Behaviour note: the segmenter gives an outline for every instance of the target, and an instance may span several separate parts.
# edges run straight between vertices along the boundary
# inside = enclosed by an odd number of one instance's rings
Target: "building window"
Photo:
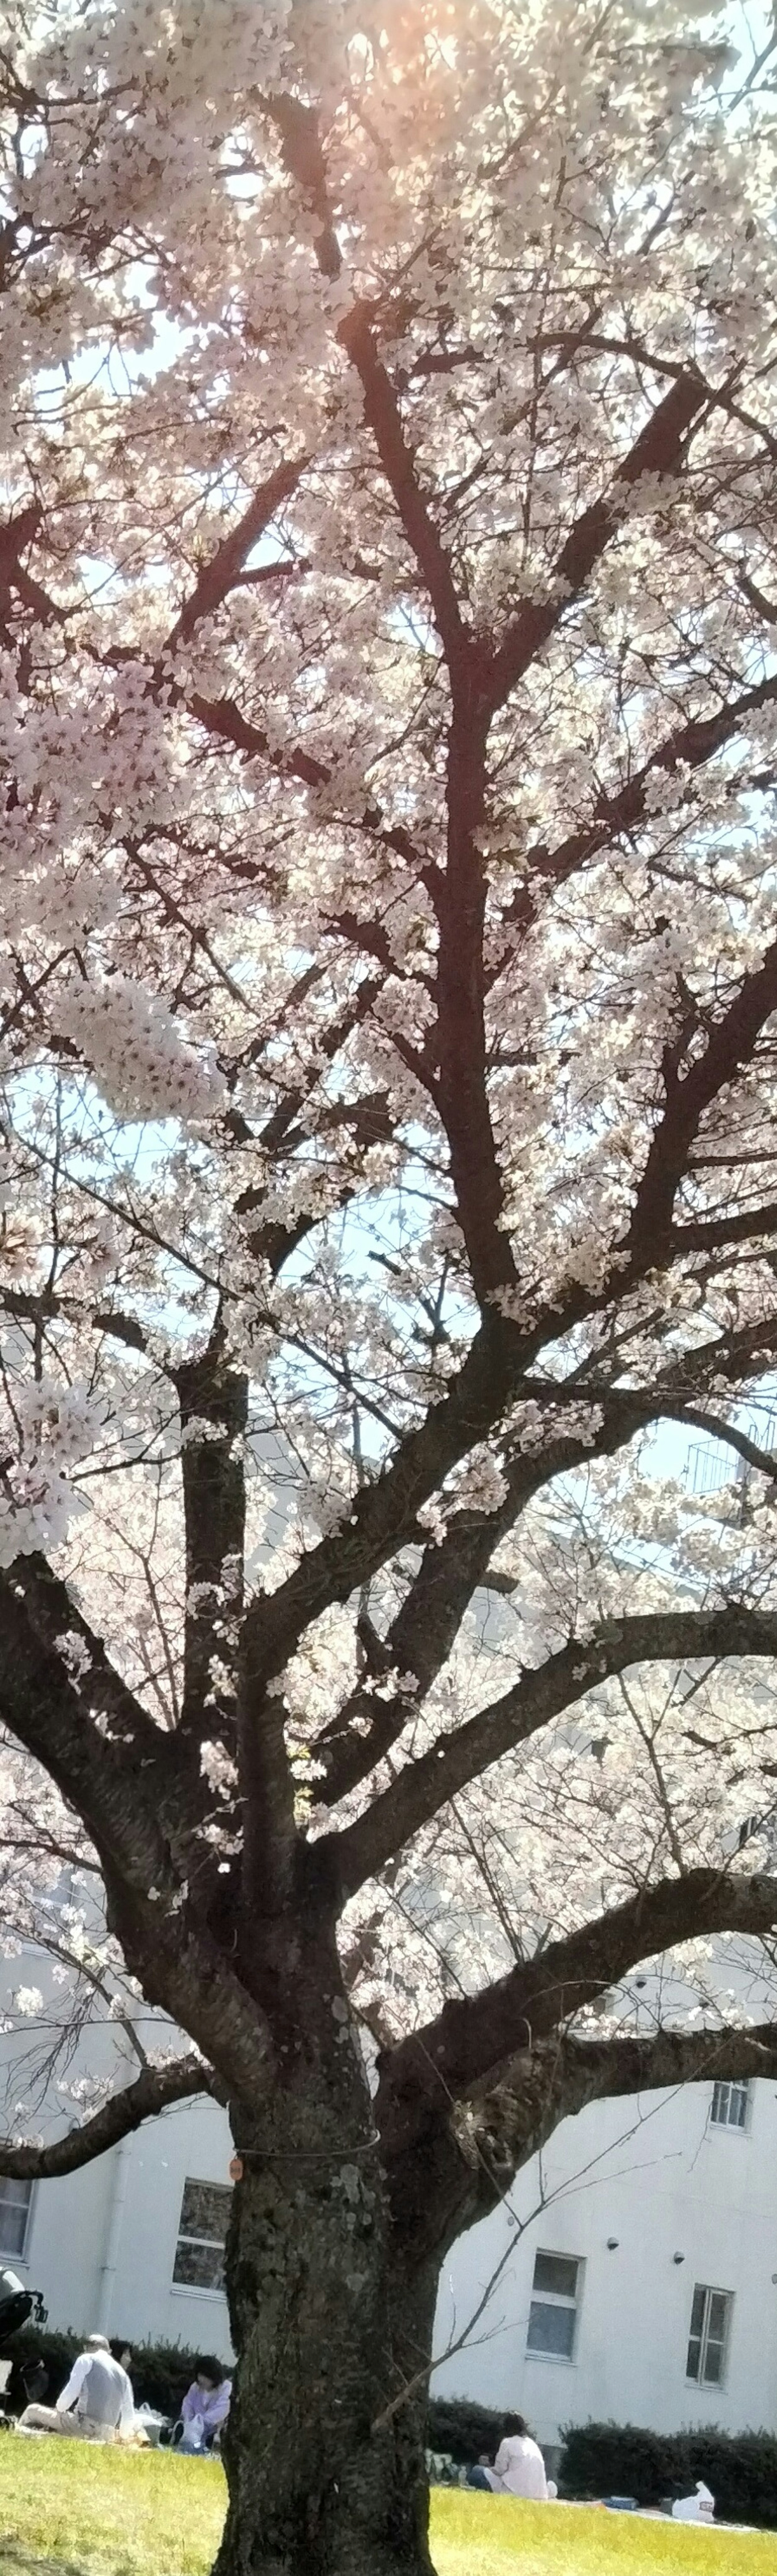
[[[710,2117],[712,2124],[741,2131],[746,2130],[750,2088],[748,2081],[737,2083],[717,2080],[713,2085],[712,2102]]]
[[[173,2275],[174,2283],[212,2291],[222,2291],[224,2284],[224,2253],[232,2193],[230,2188],[187,2177],[184,2187]]]
[[[527,2352],[568,2360],[573,2359],[583,2264],[581,2260],[557,2253],[537,2251],[535,2261],[527,2340]]]
[[[733,2295],[727,2292],[698,2284],[694,2287],[686,2370],[686,2377],[701,2385],[720,2386],[724,2379]]]
[[[21,2181],[6,2177],[0,2177],[0,2253],[20,2257],[24,2254],[29,2222],[33,2186],[31,2181]]]

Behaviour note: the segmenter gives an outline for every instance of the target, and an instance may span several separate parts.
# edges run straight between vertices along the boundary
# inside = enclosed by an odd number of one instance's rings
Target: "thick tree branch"
[[[234,1746],[237,1697],[236,1640],[243,1602],[246,1497],[242,1444],[248,1420],[248,1385],[245,1377],[224,1367],[222,1330],[217,1326],[202,1357],[175,1370],[181,1417],[181,1452],[186,1554],[186,1587],[183,1706],[180,1719],[185,1734],[216,1733]],[[222,1677],[217,1683],[214,1668],[217,1662]]]
[[[350,1896],[401,1850],[405,1843],[465,1786],[612,1675],[654,1660],[688,1663],[732,1656],[777,1657],[777,1615],[727,1606],[716,1611],[651,1613],[610,1620],[583,1643],[574,1638],[536,1670],[524,1672],[515,1687],[449,1734],[437,1738],[423,1755],[406,1764],[392,1783],[355,1823],[333,1838],[344,1891]]]
[[[742,1462],[762,1475],[773,1484],[777,1484],[777,1460],[773,1453],[766,1451],[734,1425],[704,1407],[687,1404],[667,1411],[668,1417],[700,1430],[712,1440],[733,1449]]]
[[[535,1349],[489,1310],[447,1394],[429,1408],[423,1422],[404,1437],[383,1473],[357,1493],[346,1526],[317,1543],[273,1594],[259,1597],[249,1610],[246,1625],[249,1668],[255,1683],[276,1673],[287,1660],[304,1628],[332,1601],[343,1602],[391,1556],[416,1537],[417,1512],[465,1450],[493,1427],[518,1384],[523,1367]]]
[[[600,2041],[567,2031],[523,2049],[495,2086],[475,2092],[465,2124],[454,2123],[460,2148],[471,2171],[463,2193],[470,2205],[465,2223],[472,2223],[502,2194],[513,2173],[546,2142],[561,2119],[579,2114],[591,2102],[722,2080],[736,2082],[777,2076],[777,2022],[754,2026],[697,2028],[661,2027],[645,2033],[627,2031]]]
[[[494,2082],[476,2086],[467,2098],[427,2100],[422,2137],[403,2148],[398,2128],[394,2153],[387,2152],[387,2172],[395,2233],[405,2261],[413,2268],[427,2260],[439,2261],[457,2237],[502,2201],[520,2167],[545,2145],[562,2119],[576,2115],[592,2101],[721,2080],[737,2081],[777,2075],[777,2024],[756,2027],[658,2030],[644,2037],[627,2032],[608,2041],[585,2040],[568,2031],[525,2044]]]
[[[421,488],[412,450],[404,430],[395,390],[378,351],[373,317],[366,304],[359,303],[345,316],[338,329],[338,338],[360,377],[366,425],[370,430],[408,542],[425,585],[448,665],[454,698],[468,682],[475,651],[462,619],[451,566]],[[333,279],[341,273],[341,256],[328,192],[326,168],[315,110],[295,97],[277,94],[267,104],[279,135],[285,168],[320,221],[315,251],[322,274]]]
[[[411,1676],[411,1687],[397,1689],[393,1698],[379,1698],[359,1683],[316,1741],[316,1753],[327,1763],[326,1776],[319,1786],[319,1802],[332,1808],[365,1779],[398,1740],[448,1658],[474,1591],[486,1585],[493,1553],[534,1496],[554,1480],[593,1459],[611,1455],[651,1423],[664,1419],[678,1421],[733,1449],[743,1462],[776,1484],[777,1459],[716,1412],[686,1399],[675,1366],[657,1377],[649,1393],[599,1386],[595,1380],[574,1396],[603,1414],[602,1425],[592,1436],[571,1437],[553,1433],[553,1414],[562,1413],[570,1398],[563,1386],[528,1378],[525,1394],[548,1407],[550,1433],[542,1451],[532,1457],[523,1455],[506,1467],[507,1494],[497,1512],[455,1514],[441,1543],[424,1548],[418,1570],[385,1636],[373,1641],[380,1672]],[[721,1366],[718,1344],[700,1352],[700,1385]],[[694,1370],[685,1363],[691,1383]]]
[[[416,1687],[398,1691],[392,1699],[380,1699],[359,1685],[316,1741],[316,1754],[327,1762],[326,1779],[319,1784],[319,1802],[332,1807],[362,1781],[388,1753],[414,1715],[449,1656],[472,1595],[485,1581],[495,1551],[533,1497],[553,1480],[594,1457],[612,1453],[658,1413],[655,1395],[645,1398],[639,1391],[611,1394],[598,1388],[584,1392],[593,1409],[606,1405],[602,1426],[593,1437],[567,1435],[562,1427],[554,1433],[551,1409],[547,1442],[539,1453],[521,1453],[504,1463],[505,1498],[495,1511],[454,1513],[442,1542],[424,1547],[419,1567],[384,1638],[376,1641],[381,1670],[411,1676]],[[541,1389],[551,1408],[562,1412],[569,1401],[568,1391],[557,1384]],[[526,1392],[536,1402],[538,1383],[528,1380]]]
[[[777,2076],[777,2022],[748,2027],[691,2029],[660,2028],[648,2035],[626,2034],[604,2040],[582,2039],[570,2031],[560,2041],[561,2084],[565,2109],[576,2110],[589,2101],[714,2080],[740,2081]]]
[[[300,1142],[311,1148],[319,1134],[339,1127],[348,1130],[353,1165],[340,1172],[334,1187],[330,1169],[325,1211],[329,1214],[334,1205],[344,1210],[359,1192],[359,1158],[378,1142],[392,1143],[396,1128],[384,1095],[375,1095],[360,1102],[331,1104],[308,1130],[286,1134],[285,1149],[291,1155]],[[272,1278],[277,1278],[285,1263],[321,1220],[321,1211],[313,1207],[300,1214],[293,1224],[261,1215],[262,1206],[269,1192],[244,1192],[239,1208],[255,1202],[259,1210],[259,1221],[247,1238],[254,1258],[267,1264]]]
[[[420,1425],[405,1435],[381,1475],[358,1493],[346,1526],[318,1543],[271,1596],[257,1598],[248,1616],[248,1648],[253,1675],[272,1675],[286,1662],[304,1628],[332,1600],[344,1602],[392,1555],[417,1539],[417,1513],[465,1451],[495,1429],[511,1404],[535,1391],[528,1373],[543,1346],[610,1301],[617,1303],[638,1282],[640,1258],[646,1271],[653,1268],[658,1254],[648,1224],[640,1225],[633,1244],[630,1268],[617,1268],[597,1293],[573,1289],[563,1308],[551,1305],[525,1333],[507,1324],[489,1307],[460,1370]],[[767,1321],[728,1339],[724,1336],[674,1366],[664,1383],[656,1381],[647,1411],[645,1397],[636,1398],[634,1428],[660,1411],[674,1411],[666,1396],[676,1395],[681,1405],[691,1400],[703,1367],[736,1377],[745,1361],[772,1348],[774,1331]],[[707,1054],[692,1069],[698,1118],[703,1114],[703,1092],[728,1078],[723,1066],[734,1059],[745,1021],[773,1009],[769,990],[777,981],[777,942],[768,966],[749,979],[716,1032]]]
[[[388,2153],[406,2148],[414,2134],[421,2134],[433,2105],[468,2096],[487,2080],[495,2082],[518,2052],[528,2051],[617,1983],[639,1962],[664,1953],[680,1942],[728,1931],[767,1936],[777,1920],[777,1881],[771,1876],[746,1876],[738,1870],[695,1870],[641,1889],[638,1894],[553,1944],[480,1994],[448,2002],[437,2019],[382,2058],[378,2113]]]
[[[548,599],[543,602],[527,602],[519,612],[493,659],[489,701],[494,711],[505,700],[563,616],[571,600],[579,597],[596,563],[626,514],[628,493],[646,475],[669,475],[677,472],[692,421],[710,399],[703,378],[688,368],[679,374],[622,461],[608,491],[576,521],[548,577]]]
[[[185,706],[205,732],[241,752],[249,759],[264,758],[282,774],[306,786],[316,788],[328,783],[331,774],[326,764],[299,745],[289,745],[281,752],[271,745],[267,733],[248,719],[233,700],[225,698],[210,700],[197,690],[172,689],[169,702]]]
[[[685,365],[679,361],[655,355],[641,338],[630,331],[624,338],[584,326],[572,332],[542,332],[529,344],[538,351],[554,349],[567,350],[570,359],[582,351],[626,357],[638,368],[646,368],[657,376],[678,380],[686,374]],[[762,441],[767,453],[773,458],[777,457],[777,441],[768,424],[761,421],[737,402],[733,387],[739,376],[739,368],[734,368],[728,381],[718,388],[705,384],[706,395],[710,410],[721,410],[731,418],[740,422]],[[755,586],[742,583],[744,588],[755,593]]]
[[[713,1251],[728,1244],[746,1241],[756,1242],[759,1236],[772,1237],[777,1230],[777,1200],[756,1207],[739,1209],[726,1217],[684,1221],[673,1226],[671,1236],[671,1251],[681,1256],[686,1251]]]
[[[187,643],[201,620],[214,614],[243,574],[247,557],[275,518],[277,512],[296,490],[308,460],[305,456],[279,464],[255,493],[242,516],[203,566],[192,590],[188,595],[167,638],[163,651],[165,657],[172,656],[180,643]]]
[[[31,1292],[17,1290],[5,1284],[0,1289],[0,1303],[3,1311],[13,1319],[38,1325],[62,1317],[69,1322],[79,1315],[77,1301],[57,1296],[55,1292],[46,1287],[38,1298]],[[118,1310],[96,1309],[90,1318],[95,1332],[103,1333],[142,1355],[148,1351],[148,1338],[139,1320]]]
[[[389,1752],[449,1656],[469,1599],[485,1577],[493,1550],[521,1507],[521,1499],[511,1494],[509,1504],[495,1515],[468,1513],[456,1514],[441,1545],[429,1544],[423,1549],[419,1568],[384,1638],[374,1641],[374,1668],[411,1676],[415,1687],[398,1691],[393,1698],[379,1698],[359,1684],[316,1741],[316,1755],[326,1762],[326,1778],[319,1783],[318,1800],[330,1807],[352,1791]]]
[[[541,884],[561,885],[622,836],[634,833],[649,818],[648,783],[664,772],[673,777],[679,766],[691,772],[706,764],[720,750],[736,740],[749,716],[758,713],[777,699],[777,676],[772,675],[725,703],[713,716],[693,718],[673,727],[643,765],[620,788],[597,797],[591,819],[554,846],[538,842],[524,853],[526,878],[501,915],[504,926],[526,930],[535,919]],[[492,982],[502,970],[499,966],[492,970]]]
[[[0,2139],[0,2175],[33,2180],[55,2178],[81,2169],[138,2129],[144,2121],[193,2096],[212,2093],[214,2086],[212,2071],[192,2053],[163,2067],[146,2066],[133,2083],[114,2095],[77,2128],[50,2144],[37,2147]]]
[[[4,619],[11,605],[11,595],[14,590],[20,592],[23,578],[20,565],[21,556],[39,533],[43,515],[41,503],[33,501],[23,507],[0,526],[0,619]]]
[[[439,925],[437,1004],[439,1043],[439,1080],[436,1097],[448,1140],[456,1211],[467,1252],[475,1294],[481,1308],[494,1292],[517,1285],[517,1273],[505,1217],[504,1190],[490,1111],[486,1046],[484,947],[487,884],[478,838],[485,816],[487,721],[476,685],[455,703],[449,734],[446,783],[447,869],[435,899]]]
[[[0,1576],[0,1711],[12,1734],[40,1763],[82,1820],[99,1857],[106,1890],[108,1922],[145,1993],[191,2035],[207,2060],[217,2061],[236,2093],[244,2080],[265,2081],[268,2041],[265,2019],[240,1986],[211,1929],[207,1911],[211,1853],[201,1838],[201,1782],[181,1761],[178,1737],[155,1726],[112,1668],[104,1648],[41,1558],[23,1557]]]
[[[638,1188],[627,1240],[629,1267],[641,1274],[647,1266],[659,1268],[672,1256],[673,1214],[678,1186],[687,1168],[689,1153],[706,1110],[743,1067],[751,1061],[759,1035],[777,1008],[777,944],[775,940],[767,950],[761,967],[745,976],[736,996],[709,1035],[703,1052],[682,1076],[677,1070],[672,1048],[665,1050],[663,1075],[666,1105],[654,1133]]]
[[[309,788],[336,787],[336,777],[330,765],[298,743],[278,746],[263,728],[249,719],[232,699],[209,700],[200,691],[184,689],[168,684],[168,704],[185,709],[212,739],[226,743],[249,759],[263,760],[279,778],[294,780]],[[347,807],[342,828],[353,829],[387,851],[406,860],[414,869],[420,882],[428,882],[432,865],[415,846],[405,826],[386,822],[379,807],[368,797],[362,813],[355,817]],[[250,872],[253,877],[258,872],[252,865]]]
[[[444,2251],[459,2233],[486,2215],[504,2196],[519,2168],[545,2145],[562,2119],[577,2115],[591,2102],[724,2079],[735,2082],[777,2075],[777,2023],[748,2028],[660,2029],[644,2036],[628,2032],[604,2041],[583,2039],[568,2031],[525,2045],[493,2084],[477,2087],[468,2099],[450,2104],[435,2117],[429,2102],[421,2158],[418,2145],[389,2159],[389,2183],[395,2227],[413,2262]],[[415,2183],[419,2161],[423,2165],[425,2188]]]
[[[45,1762],[59,1750],[65,1760],[71,1749],[87,1780],[91,1769],[97,1795],[112,1796],[111,1785],[160,1757],[165,1739],[112,1665],[104,1645],[42,1557],[29,1554],[0,1572],[0,1693],[7,1722],[23,1743],[33,1731],[42,1739],[29,1747]]]

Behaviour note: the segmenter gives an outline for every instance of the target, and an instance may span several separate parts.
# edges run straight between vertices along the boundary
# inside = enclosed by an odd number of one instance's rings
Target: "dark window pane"
[[[700,2337],[703,2330],[706,2292],[703,2285],[695,2285],[693,2296],[691,2323],[691,2335]]]
[[[538,2252],[535,2261],[533,2286],[535,2290],[540,2290],[571,2299],[576,2298],[578,2263],[576,2259],[545,2252]]]
[[[703,2375],[705,2384],[718,2385],[722,2377],[723,2353],[723,2345],[718,2343],[708,2342],[705,2355],[704,2371]]]
[[[8,2204],[21,2204],[26,2208],[29,2204],[32,2187],[31,2182],[3,2175],[0,2179],[0,2211]]]
[[[561,2357],[571,2358],[574,2343],[575,2311],[572,2306],[551,2305],[532,2300],[530,2308],[527,2350],[555,2354]]]
[[[0,2181],[0,2248],[3,2252],[21,2254],[24,2247],[32,2188],[32,2184],[3,2177]]]
[[[711,2118],[714,2124],[744,2129],[746,2124],[749,2090],[747,2082],[741,2084],[719,2081],[713,2085]]]
[[[174,2282],[184,2285],[210,2289],[222,2289],[224,2274],[223,2254],[217,2246],[194,2243],[181,2238],[177,2248],[173,2276]]]
[[[686,2375],[690,2380],[698,2381],[700,2369],[701,2346],[700,2339],[695,2336],[691,2336],[688,2348]]]
[[[710,2293],[709,2306],[708,2333],[712,2340],[720,2341],[724,2338],[727,2304],[727,2295],[714,2291]]]
[[[5,2253],[21,2254],[24,2247],[27,2223],[27,2210],[22,2208],[10,2209],[6,2208],[0,2215],[0,2248]]]
[[[206,2239],[223,2247],[225,2241],[232,2195],[229,2188],[187,2178],[184,2189],[180,2222],[180,2235]]]

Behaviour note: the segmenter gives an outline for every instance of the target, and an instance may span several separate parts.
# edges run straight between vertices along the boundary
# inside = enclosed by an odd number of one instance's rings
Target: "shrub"
[[[501,2439],[504,2410],[494,2411],[465,2399],[430,2398],[427,2423],[427,2444],[432,2453],[449,2455],[459,2466],[471,2467],[483,2453],[493,2457]]]
[[[64,2384],[82,2340],[74,2336],[69,2330],[59,2331],[46,2328],[26,2327],[0,2345],[0,2357],[12,2360],[13,2366],[5,2403],[18,2413],[27,2401],[22,2373],[38,2360],[42,2360],[49,2374],[48,2397],[54,2398]]]
[[[656,2506],[666,2498],[692,2492],[697,2480],[703,2479],[715,2497],[716,2513],[723,2520],[746,2522],[764,2528],[777,2528],[777,2438],[765,2430],[730,2436],[717,2427],[687,2429],[675,2435],[663,2435],[639,2426],[593,2423],[564,2429],[560,2479],[561,2493],[581,2500],[615,2494],[632,2495],[639,2504]]]

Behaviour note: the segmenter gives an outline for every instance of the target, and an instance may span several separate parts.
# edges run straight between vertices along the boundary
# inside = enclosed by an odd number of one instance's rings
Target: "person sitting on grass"
[[[468,2472],[468,2487],[488,2492],[507,2493],[527,2500],[547,2502],[548,2494],[545,2466],[540,2448],[528,2432],[525,2420],[521,2414],[507,2414],[503,2420],[502,2437],[493,2464],[484,2459]]]
[[[33,2403],[26,2407],[18,2420],[19,2432],[45,2432],[111,2442],[118,2438],[130,2438],[134,2431],[134,2398],[127,2373],[112,2355],[107,2338],[98,2332],[86,2337],[84,2348],[74,2362],[68,2381],[54,2407]]]
[[[194,2379],[183,2401],[180,2420],[173,2431],[173,2443],[184,2452],[200,2452],[211,2449],[220,2434],[229,2412],[231,2393],[231,2380],[225,2376],[222,2364],[213,2356],[205,2355],[197,2359]]]

